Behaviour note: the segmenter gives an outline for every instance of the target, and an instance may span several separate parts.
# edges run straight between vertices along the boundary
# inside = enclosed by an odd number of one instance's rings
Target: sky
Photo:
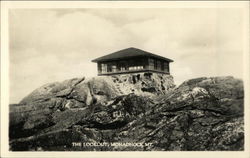
[[[10,103],[17,103],[35,89],[40,87],[44,84],[79,77],[91,77],[97,75],[97,65],[90,60],[125,48],[134,47],[175,60],[170,65],[170,72],[174,78],[175,84],[179,84],[186,80],[197,77],[228,76],[233,76],[237,78],[243,78],[243,13],[241,9],[233,8],[142,8],[125,8],[119,9],[92,8],[88,9],[11,9],[9,13],[9,47],[10,67],[9,71],[10,81]]]

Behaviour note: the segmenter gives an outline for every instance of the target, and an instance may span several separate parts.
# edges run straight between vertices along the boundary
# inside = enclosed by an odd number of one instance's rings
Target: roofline
[[[168,61],[169,62],[173,62],[173,60],[159,55],[154,54],[150,52],[147,52],[147,51],[132,47],[128,48],[127,48],[114,52],[115,53],[110,53],[112,54],[128,49],[133,49],[141,51],[147,53],[147,54],[140,55],[134,56],[132,56],[132,57],[138,57],[140,56],[149,57],[153,57]],[[106,54],[108,55],[105,55],[101,57],[91,60],[92,62],[96,62],[96,63],[98,62],[111,61],[127,58],[132,58],[131,56],[127,57],[121,57],[120,59],[120,57],[109,59],[99,59],[105,57],[105,56],[109,56],[111,54]]]
[[[174,60],[159,56],[155,55],[150,56],[152,55],[140,55],[136,56],[128,57],[116,58],[110,59],[98,60],[98,58],[97,58],[93,60],[90,61],[96,63],[101,62],[112,61],[116,61],[120,59],[127,59],[137,57],[151,57],[160,59],[165,60],[169,62],[173,62]]]

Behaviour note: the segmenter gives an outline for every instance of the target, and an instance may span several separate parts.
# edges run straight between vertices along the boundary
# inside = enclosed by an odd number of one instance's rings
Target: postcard
[[[56,2],[44,1],[35,1],[31,2],[19,1],[14,2],[3,1],[1,7],[1,157],[8,157],[142,157],[249,157],[249,71],[249,2],[245,1],[218,2],[210,1],[205,2],[127,1],[92,1],[78,2],[60,1]]]

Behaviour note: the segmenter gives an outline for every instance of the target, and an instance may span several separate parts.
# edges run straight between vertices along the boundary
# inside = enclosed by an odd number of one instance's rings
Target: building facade
[[[128,48],[101,57],[93,60],[91,61],[97,63],[98,71],[98,75],[106,75],[123,74],[127,73],[146,72],[152,72],[157,73],[170,74],[170,69],[169,64],[174,61],[173,60],[157,55],[135,48]]]

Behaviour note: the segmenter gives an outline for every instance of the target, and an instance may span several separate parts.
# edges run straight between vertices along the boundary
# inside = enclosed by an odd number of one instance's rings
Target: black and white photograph
[[[209,7],[199,5],[174,7],[161,5],[157,7],[153,5],[129,5],[125,8],[118,5],[105,5],[70,7],[10,7],[7,11],[7,41],[8,52],[1,51],[1,56],[6,53],[8,65],[7,69],[8,73],[8,94],[5,117],[7,116],[6,126],[8,151],[12,153],[19,152],[40,153],[53,152],[111,152],[127,151],[160,152],[195,151],[233,151],[242,152],[246,151],[246,109],[249,109],[246,99],[249,87],[248,72],[249,44],[247,40],[249,28],[249,23],[246,19],[249,15],[246,9],[250,2],[240,2],[235,5],[223,5],[218,2]]]

